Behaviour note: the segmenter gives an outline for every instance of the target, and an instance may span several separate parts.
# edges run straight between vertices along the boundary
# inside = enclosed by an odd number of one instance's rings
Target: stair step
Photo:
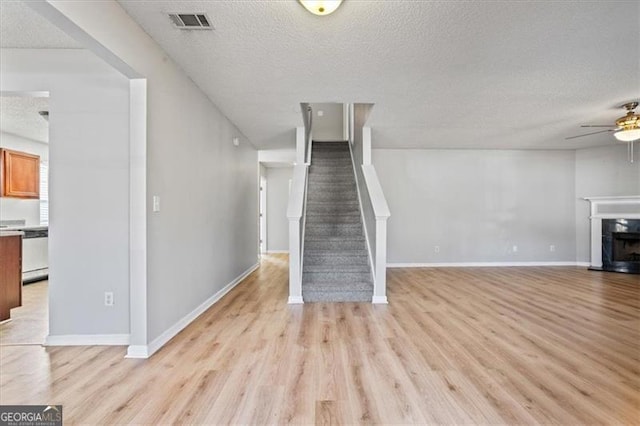
[[[362,291],[360,292],[303,292],[303,301],[306,303],[370,303],[372,300],[372,291]]]
[[[313,141],[313,149],[337,149],[341,148],[344,149],[348,149],[348,142],[346,141]]]
[[[328,168],[333,168],[338,169],[342,168],[347,169],[353,169],[352,163],[351,163],[350,159],[313,159],[309,169]]]
[[[320,201],[337,203],[348,202],[357,200],[357,192],[354,190],[348,190],[350,191],[334,192],[310,192],[307,196],[307,201]]]
[[[309,182],[312,183],[319,182],[338,183],[345,182],[343,183],[350,182],[355,184],[355,180],[352,171],[348,171],[350,172],[346,174],[332,174],[310,173],[309,176]]]
[[[352,164],[350,155],[347,153],[346,155],[322,154],[317,153],[312,156],[311,161],[311,165],[321,164],[324,165],[330,165],[334,164],[343,165],[350,165]]]
[[[368,253],[364,250],[356,254],[333,255],[329,251],[316,254],[312,254],[305,251],[304,258],[304,271],[307,267],[314,266],[341,267],[347,265],[369,265]]]
[[[326,237],[333,236],[337,237],[358,236],[363,236],[363,231],[362,226],[359,222],[358,224],[306,224],[305,235],[312,237]]]
[[[357,224],[361,223],[360,220],[360,215],[356,214],[346,215],[319,215],[307,214],[306,222],[308,225],[317,224]]]
[[[357,196],[357,190],[355,184],[349,185],[342,184],[344,185],[329,183],[319,183],[321,184],[314,183],[310,183],[308,189],[309,195],[313,194],[336,193],[355,193]]]
[[[325,216],[307,215],[307,225],[311,225],[327,223],[333,223],[341,225],[351,223],[353,224],[360,223],[360,215],[355,214],[350,216],[345,215],[341,215],[337,216],[336,215],[330,216]]]
[[[373,284],[370,282],[354,282],[346,284],[343,282],[336,281],[338,282],[314,283],[302,283],[303,292],[308,291],[312,291],[316,292],[323,291],[337,292],[358,291],[373,291]]]
[[[321,179],[314,179],[319,176],[313,176],[313,180],[312,178],[309,179],[309,183],[314,189],[316,188],[324,190],[333,188],[340,189],[356,188],[355,180],[352,175],[348,178],[331,180]]]
[[[349,249],[337,250],[315,249],[305,249],[304,253],[305,257],[310,256],[316,256],[339,257],[368,257],[368,252],[363,248],[361,249]]]
[[[307,212],[315,212],[319,213],[323,212],[330,213],[339,213],[350,212],[354,211],[360,214],[359,204],[356,198],[355,200],[343,201],[345,202],[337,203],[335,201],[307,200]]]
[[[339,251],[346,250],[366,250],[366,245],[364,240],[352,240],[340,238],[337,239],[327,238],[312,240],[305,238],[304,248],[306,253],[309,250],[335,250]]]
[[[320,273],[324,274],[337,273],[363,273],[369,274],[370,271],[368,263],[366,264],[311,264],[309,265],[305,263],[303,267],[303,273]]]
[[[311,165],[322,163],[327,164],[339,164],[346,163],[351,164],[351,155],[347,152],[343,154],[341,153],[332,153],[330,154],[326,153],[314,152],[311,158]]]
[[[345,284],[361,282],[368,283],[372,283],[372,278],[369,269],[365,272],[359,271],[338,271],[322,272],[310,271],[303,269],[302,283],[328,283],[337,282]]]
[[[323,176],[328,174],[345,179],[354,179],[353,174],[353,169],[351,166],[345,167],[318,166],[317,166],[310,166],[309,171],[309,175],[314,176]]]

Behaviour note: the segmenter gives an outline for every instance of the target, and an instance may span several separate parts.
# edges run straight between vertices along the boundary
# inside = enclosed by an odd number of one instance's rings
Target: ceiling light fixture
[[[628,112],[625,116],[616,120],[616,125],[618,126],[619,130],[614,133],[614,137],[618,140],[624,142],[630,142],[640,140],[640,115],[634,113],[634,109],[638,106],[638,102],[632,102],[624,105]]]
[[[335,11],[339,7],[343,0],[299,0],[300,3],[310,12],[316,15],[323,16],[329,15]]]

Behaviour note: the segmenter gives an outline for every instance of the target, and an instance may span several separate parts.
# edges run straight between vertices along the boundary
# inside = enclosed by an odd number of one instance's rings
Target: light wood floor
[[[124,359],[124,347],[78,347],[0,346],[0,404],[63,404],[66,423],[307,423],[566,424],[640,424],[640,280],[638,276],[590,271],[571,267],[537,268],[394,269],[388,271],[389,306],[362,304],[329,304],[287,305],[287,260],[281,254],[265,258],[263,266],[149,360]]]
[[[43,344],[48,333],[48,281],[45,280],[23,286],[22,295],[22,306],[11,309],[11,320],[1,325],[0,326],[0,346],[7,345],[39,345]]]

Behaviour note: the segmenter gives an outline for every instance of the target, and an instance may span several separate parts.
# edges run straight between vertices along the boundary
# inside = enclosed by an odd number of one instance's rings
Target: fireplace
[[[640,219],[602,219],[602,269],[608,271],[624,272],[640,274]]]
[[[590,254],[590,269],[640,274],[640,195],[630,195],[626,196],[607,196],[587,197],[583,198],[590,202],[591,212],[590,217],[591,231]]]

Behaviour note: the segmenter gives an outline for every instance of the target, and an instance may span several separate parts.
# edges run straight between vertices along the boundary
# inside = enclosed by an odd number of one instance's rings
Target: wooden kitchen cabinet
[[[22,232],[0,232],[0,322],[10,318],[10,309],[17,307],[22,305]]]
[[[0,175],[0,196],[7,197],[29,199],[39,199],[40,165],[40,157],[36,155],[26,153],[7,149],[0,149],[0,161],[2,169]]]

